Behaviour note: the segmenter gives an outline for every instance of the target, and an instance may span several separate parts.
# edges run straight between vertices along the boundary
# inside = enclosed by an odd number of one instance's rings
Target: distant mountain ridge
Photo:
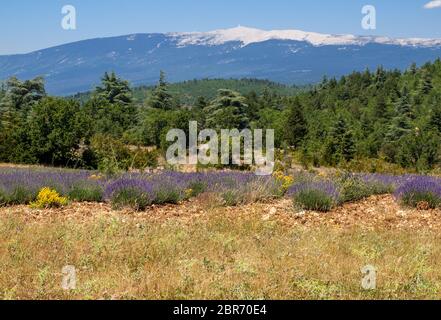
[[[114,71],[134,85],[150,85],[157,81],[160,70],[164,70],[171,82],[205,78],[249,78],[266,79],[287,84],[295,84],[300,85],[319,81],[323,76],[338,77],[356,70],[373,69],[382,64],[387,69],[397,68],[404,69],[414,62],[421,64],[441,56],[441,39],[394,39],[383,37],[359,37],[351,35],[331,35],[295,30],[266,31],[243,27],[208,32],[135,34],[124,36],[86,40],[41,50],[26,54],[0,56],[0,80],[13,76],[24,79],[43,75],[46,79],[48,93],[66,95],[91,90],[105,71]]]
[[[196,32],[174,33],[168,34],[177,38],[179,45],[183,46],[192,45],[219,45],[234,41],[240,42],[245,46],[253,43],[257,43],[272,40],[286,40],[306,42],[314,46],[337,45],[365,45],[369,43],[373,43],[406,46],[420,46],[424,47],[441,46],[441,39],[407,38],[397,38],[366,36],[356,36],[348,34],[340,35],[335,35],[312,32],[307,32],[299,30],[280,30],[266,31],[253,28],[239,26],[231,29],[224,29],[207,32]],[[131,36],[136,38],[136,35]]]

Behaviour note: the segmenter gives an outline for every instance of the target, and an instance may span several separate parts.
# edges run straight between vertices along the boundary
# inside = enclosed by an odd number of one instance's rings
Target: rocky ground
[[[414,229],[427,228],[431,230],[441,230],[441,210],[420,210],[401,207],[396,203],[391,195],[375,196],[356,203],[346,204],[327,213],[303,211],[294,208],[290,199],[284,199],[233,207],[220,207],[212,204],[210,198],[203,195],[198,198],[177,205],[155,206],[144,212],[135,212],[131,210],[114,211],[109,204],[87,203],[73,203],[64,208],[43,210],[37,210],[24,206],[0,208],[0,214],[15,214],[32,220],[47,219],[53,217],[68,219],[85,218],[96,218],[106,216],[118,216],[127,218],[160,222],[171,220],[177,220],[183,223],[190,223],[195,220],[202,221],[214,214],[220,214],[233,219],[237,217],[256,217],[265,221],[276,220],[286,225],[321,226],[332,226],[341,228],[350,227],[361,227],[371,230],[378,228],[395,229]]]

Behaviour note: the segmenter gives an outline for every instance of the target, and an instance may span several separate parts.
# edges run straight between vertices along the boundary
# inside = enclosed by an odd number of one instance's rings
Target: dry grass
[[[106,205],[74,204],[63,211],[32,211],[24,206],[0,210],[0,298],[7,299],[348,299],[439,299],[441,295],[441,233],[423,223],[414,228],[414,219],[404,228],[398,220],[402,212],[384,212],[385,218],[378,220],[370,210],[382,210],[378,207],[363,208],[361,204],[347,206],[326,216],[309,213],[299,215],[293,212],[286,201],[225,209],[203,205],[197,202],[182,205],[156,208],[147,213],[113,212]],[[361,268],[369,263],[378,269],[377,291],[366,291],[361,288]],[[77,289],[69,292],[61,290],[61,268],[66,265],[75,265],[78,273]],[[392,205],[389,198],[381,198],[371,203]],[[438,212],[418,212],[421,216],[430,214],[437,220]],[[364,213],[366,221],[377,221],[377,225],[361,223]],[[415,213],[406,211],[407,218]],[[336,223],[339,214],[342,223]]]

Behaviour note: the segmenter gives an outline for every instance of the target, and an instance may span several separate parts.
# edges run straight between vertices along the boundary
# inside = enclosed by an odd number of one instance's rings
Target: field
[[[4,204],[0,211],[0,298],[7,299],[420,299],[438,299],[441,294],[441,272],[437,265],[441,252],[441,211],[437,202],[438,179],[432,177],[406,176],[352,175],[337,173],[328,176],[297,172],[289,176],[277,172],[273,177],[259,178],[247,173],[225,172],[194,174],[162,173],[105,178],[94,172],[4,167],[0,169],[0,185]],[[363,290],[361,268],[372,264],[377,270],[377,286],[375,290]],[[73,264],[77,271],[76,290],[62,290],[62,267]],[[66,203],[39,202],[39,189],[49,187],[58,197],[68,199]],[[159,193],[157,186],[172,181],[178,188],[167,194]],[[102,190],[101,197],[83,190]],[[96,197],[94,201],[78,198],[90,194]],[[202,178],[211,183],[198,185]],[[130,194],[126,190],[141,191]],[[147,199],[145,207],[139,205]],[[308,210],[311,205],[317,210]],[[72,200],[74,194],[79,200]]]

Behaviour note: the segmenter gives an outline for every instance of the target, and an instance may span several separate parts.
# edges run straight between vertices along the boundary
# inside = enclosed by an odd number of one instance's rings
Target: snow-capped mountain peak
[[[334,35],[294,30],[283,30],[267,31],[239,26],[235,28],[218,30],[209,32],[132,34],[115,37],[91,39],[57,46],[25,54],[0,56],[0,81],[13,76],[23,79],[29,79],[38,76],[45,76],[47,91],[52,94],[73,94],[77,92],[89,90],[96,85],[104,72],[114,71],[135,85],[142,84],[156,84],[160,70],[166,71],[169,81],[173,82],[204,78],[257,78],[298,85],[319,82],[325,75],[329,77],[339,77],[357,70],[375,70],[380,64],[386,69],[406,69],[413,63],[420,65],[441,57],[441,40],[419,39],[394,39],[383,37],[359,37],[351,35]]]
[[[247,27],[239,26],[231,29],[223,29],[207,32],[199,32],[171,33],[170,35],[177,39],[180,46],[197,45],[220,45],[231,41],[240,42],[245,46],[253,43],[257,43],[272,40],[281,40],[304,41],[316,46],[333,45],[364,45],[370,43],[389,44],[407,46],[441,46],[441,39],[422,39],[418,38],[402,39],[394,39],[386,37],[376,37],[356,36],[348,34],[336,35],[316,33],[317,32],[307,32],[299,30],[278,30],[268,31]]]

